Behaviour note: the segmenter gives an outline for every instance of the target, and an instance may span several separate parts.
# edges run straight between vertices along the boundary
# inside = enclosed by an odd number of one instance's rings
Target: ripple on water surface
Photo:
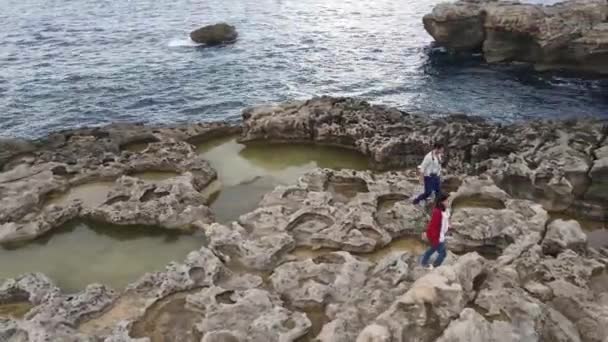
[[[488,66],[479,58],[453,56],[431,46],[432,37],[425,32],[420,18],[443,0],[415,0],[404,2],[388,0],[233,0],[194,2],[187,0],[163,1],[110,1],[82,0],[76,1],[4,0],[0,17],[0,114],[0,135],[39,136],[54,130],[83,125],[96,125],[119,121],[142,121],[158,123],[236,118],[245,106],[316,95],[359,96],[375,102],[397,106],[401,109],[429,113],[459,112],[475,114],[500,120],[577,115],[607,115],[608,104],[606,79],[588,79],[561,73],[539,73],[515,66]],[[209,48],[196,46],[188,38],[188,32],[199,26],[227,20],[239,30],[239,40],[232,46]],[[533,0],[548,4],[557,0]]]
[[[228,222],[236,219],[241,215],[254,209],[263,196],[274,189],[278,185],[294,184],[303,174],[317,167],[340,169],[344,168],[360,170],[369,168],[367,158],[358,152],[341,148],[300,144],[252,144],[246,145],[238,143],[235,137],[228,137],[207,142],[198,146],[198,150],[213,166],[217,170],[222,187],[213,200],[211,207],[220,222]]]
[[[41,272],[47,275],[62,288],[68,291],[82,290],[88,284],[98,282],[119,289],[136,280],[147,272],[162,270],[171,261],[182,261],[190,251],[196,250],[203,245],[203,237],[152,227],[132,226],[118,226],[85,222],[74,222],[53,231],[31,242],[10,246],[0,246],[0,279],[13,277],[28,272]]]

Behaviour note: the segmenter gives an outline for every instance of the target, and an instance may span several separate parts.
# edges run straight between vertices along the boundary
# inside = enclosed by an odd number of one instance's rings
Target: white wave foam
[[[169,47],[194,47],[203,45],[204,44],[200,44],[193,41],[188,37],[186,38],[175,38],[169,41],[168,46]]]

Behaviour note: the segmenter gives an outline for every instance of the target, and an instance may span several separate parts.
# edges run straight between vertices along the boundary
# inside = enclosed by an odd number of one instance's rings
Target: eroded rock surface
[[[259,208],[252,212],[241,216],[239,223],[259,238],[270,233],[286,233],[292,236],[297,246],[333,248],[355,252],[371,252],[389,243],[394,238],[408,235],[417,237],[424,228],[426,213],[413,205],[409,199],[415,195],[419,187],[406,179],[403,174],[391,173],[380,175],[359,171],[335,171],[327,169],[319,169],[304,175],[296,186],[278,187],[264,197]]]
[[[567,249],[578,251],[584,251],[586,248],[587,238],[580,225],[577,221],[572,220],[566,221],[559,219],[552,222],[548,225],[546,234],[542,244],[544,254],[551,254],[555,255]]]
[[[419,267],[419,255],[402,251],[374,257],[368,255],[406,237],[418,237],[428,221],[428,212],[410,203],[422,188],[408,171],[379,172],[317,169],[301,177],[296,184],[279,186],[263,198],[257,209],[224,226],[216,223],[206,206],[206,188],[218,175],[195,153],[191,143],[238,130],[230,125],[189,125],[181,128],[120,125],[53,134],[33,150],[8,157],[0,177],[0,241],[28,240],[72,218],[81,217],[120,224],[144,223],[174,229],[193,228],[205,233],[204,247],[190,253],[184,261],[171,263],[164,271],[147,274],[119,293],[95,283],[79,293],[65,294],[42,274],[29,274],[0,284],[0,305],[25,302],[32,307],[23,316],[0,318],[0,340],[19,341],[163,342],[168,341],[332,341],[605,341],[608,337],[608,251],[587,248],[584,235],[573,222],[550,221],[546,209],[579,212],[602,218],[606,207],[602,190],[605,183],[606,131],[600,121],[540,122],[499,126],[478,119],[459,116],[433,119],[349,99],[317,98],[305,101],[252,109],[244,112],[243,141],[299,141],[346,146],[367,154],[379,168],[415,166],[434,140],[449,136],[447,170],[453,173],[452,226],[447,242],[450,253],[442,266],[431,271]],[[94,201],[62,200],[55,196],[92,181],[111,181],[106,195]],[[166,179],[148,179],[138,174],[148,171],[170,172]],[[295,249],[320,249],[313,258],[294,254]]]
[[[14,158],[5,165],[5,172],[0,173],[0,243],[13,242],[32,239],[73,219],[84,217],[91,217],[99,221],[120,224],[150,224],[182,229],[190,228],[196,221],[209,222],[213,218],[205,204],[206,198],[200,193],[218,176],[206,160],[201,158],[187,141],[196,141],[239,129],[223,124],[208,124],[168,128],[137,125],[115,125],[102,128],[77,130],[54,134],[39,142],[39,148],[30,152],[24,157]],[[113,189],[108,196],[91,201],[70,200],[69,195],[66,200],[57,200],[74,189],[90,183],[116,180],[122,176],[151,172],[170,172],[179,176],[156,185],[136,181],[130,178],[122,179],[107,187]],[[141,145],[139,149],[132,150],[132,145]]]
[[[549,217],[546,211],[538,204],[525,200],[515,200],[494,185],[493,181],[474,178],[467,178],[459,189],[453,196],[454,207],[451,219],[452,229],[447,239],[451,249],[458,252],[476,251],[491,251],[497,255],[509,248],[508,254],[519,252],[533,244],[540,242]],[[478,197],[479,201],[468,206],[467,199]]]
[[[393,108],[372,105],[363,101],[347,98],[318,97],[307,101],[293,101],[280,104],[254,107],[243,112],[243,128],[241,141],[293,142],[309,142],[319,144],[337,145],[355,149],[368,156],[376,168],[415,167],[436,140],[446,143],[446,169],[453,174],[484,174],[494,179],[498,186],[514,197],[532,200],[542,204],[545,209],[553,211],[566,211],[605,221],[608,208],[604,196],[607,176],[606,169],[606,124],[600,120],[537,121],[504,125],[495,125],[478,118],[454,115],[436,119],[403,112]]]
[[[482,51],[487,62],[519,61],[533,63],[538,69],[561,68],[598,72],[604,74],[608,73],[608,29],[606,19],[608,15],[608,4],[602,0],[573,0],[561,2],[551,6],[507,1],[490,1],[461,0],[453,3],[443,3],[436,6],[431,13],[423,17],[424,28],[440,44],[456,51]]]

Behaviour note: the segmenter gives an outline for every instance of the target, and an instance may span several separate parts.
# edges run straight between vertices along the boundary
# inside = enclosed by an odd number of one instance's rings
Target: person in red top
[[[423,254],[421,262],[423,267],[431,269],[440,266],[444,260],[446,256],[445,236],[450,226],[449,222],[450,212],[448,208],[448,201],[449,195],[442,193],[437,196],[435,207],[432,212],[431,219],[427,227],[426,235],[427,239],[431,245],[427,251]],[[438,255],[432,266],[428,264],[431,257],[436,251]]]

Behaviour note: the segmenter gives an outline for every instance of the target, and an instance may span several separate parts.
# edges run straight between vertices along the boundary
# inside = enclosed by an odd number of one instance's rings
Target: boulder
[[[220,24],[211,25],[200,28],[195,30],[190,33],[190,37],[192,41],[201,44],[205,44],[211,46],[234,42],[237,38],[238,34],[235,27],[224,23],[218,23]]]
[[[498,320],[491,322],[487,320],[473,309],[469,308],[465,308],[456,320],[452,321],[448,327],[444,330],[442,335],[437,340],[437,342],[514,342],[521,341],[519,336],[514,330],[512,325],[507,322]]]
[[[375,324],[386,327],[390,332],[394,342],[411,341],[410,336],[416,336],[416,341],[434,341],[449,324],[453,318],[457,316],[476,295],[476,288],[485,276],[485,260],[476,253],[470,253],[461,257],[453,264],[440,267],[416,280],[407,292],[401,296],[385,311],[376,318]]]
[[[545,237],[542,242],[543,253],[551,255],[556,255],[567,249],[571,249],[575,251],[582,252],[586,251],[587,238],[586,234],[582,231],[580,224],[574,220],[565,221],[565,220],[558,219],[549,223]]]

